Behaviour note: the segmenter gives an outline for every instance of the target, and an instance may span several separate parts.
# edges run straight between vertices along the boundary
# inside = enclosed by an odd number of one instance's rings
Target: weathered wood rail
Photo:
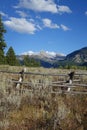
[[[50,76],[67,76],[69,74],[61,74],[57,73],[59,74],[50,73],[46,73],[34,72],[24,72],[24,74],[31,75],[37,75]],[[16,74],[20,74],[20,72],[8,71],[0,70],[0,73],[8,73],[11,74],[9,73]],[[87,73],[77,73],[76,71],[75,76],[83,76],[83,75],[87,76]]]
[[[81,83],[81,77],[83,76],[87,76],[87,73],[76,73],[74,74],[74,78],[72,82],[68,82],[67,84],[67,81],[65,79],[61,81],[61,80],[56,81],[52,81],[48,80],[50,81],[48,82],[45,81],[45,77],[50,77],[48,76],[56,77],[54,76],[59,77],[69,77],[69,75],[67,74],[61,74],[47,73],[43,73],[37,72],[39,73],[30,72],[26,72],[22,70],[21,72],[4,71],[0,71],[0,73],[4,73],[16,75],[20,75],[18,80],[14,79],[9,79],[8,82],[12,84],[14,87],[15,85],[15,90],[18,86],[19,87],[18,90],[25,90],[27,87],[27,91],[30,90],[30,91],[34,91],[34,89],[38,89],[38,91],[40,90],[41,92],[41,89],[46,89],[46,88],[48,89],[49,87],[49,91],[50,93],[63,94],[61,93],[68,94],[87,94],[87,82],[85,83]],[[29,75],[39,76],[37,75],[41,76],[41,81],[38,81],[38,80],[34,82],[27,81],[23,81],[25,80],[24,76],[27,75],[31,76]],[[81,89],[80,91],[78,91],[80,90],[76,88],[82,88]],[[75,79],[75,77],[78,77],[78,79]],[[69,91],[66,90],[70,89],[69,90]],[[77,89],[76,91],[75,88]],[[83,91],[82,89],[83,87]],[[72,90],[73,88],[74,90]]]

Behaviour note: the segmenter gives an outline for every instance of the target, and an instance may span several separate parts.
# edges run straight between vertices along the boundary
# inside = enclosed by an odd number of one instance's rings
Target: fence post
[[[26,68],[24,68],[24,70],[23,68],[21,72],[18,73],[22,74],[20,76],[17,84],[16,87],[19,91],[20,94],[21,92],[21,84],[22,86],[21,82],[22,83],[24,79],[24,73],[26,72]]]
[[[69,84],[72,84],[75,72],[74,71],[68,74],[69,76]],[[69,86],[67,91],[69,92],[71,88]]]

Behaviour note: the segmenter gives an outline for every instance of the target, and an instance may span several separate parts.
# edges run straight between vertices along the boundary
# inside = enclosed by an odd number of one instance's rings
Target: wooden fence
[[[1,74],[5,73],[11,75],[17,75],[17,78],[15,78],[11,77],[9,80],[7,76],[7,81],[10,86],[11,83],[11,87],[15,88],[15,91],[19,90],[21,94],[22,93],[26,91],[25,90],[33,92],[36,91],[36,92],[40,92],[47,89],[48,93],[65,94],[87,94],[87,80],[84,81],[83,78],[83,76],[87,77],[87,73],[77,73],[75,72],[74,76],[73,74],[73,79],[70,79],[69,74],[62,74],[46,73],[41,73],[37,72],[39,73],[29,72],[25,72],[25,70],[23,70],[20,72],[3,71],[0,71]],[[55,78],[53,77],[57,77],[56,80],[54,80]],[[37,76],[41,76],[38,78],[37,80]],[[8,90],[9,92],[10,94],[10,90]],[[49,78],[50,77],[52,78]]]

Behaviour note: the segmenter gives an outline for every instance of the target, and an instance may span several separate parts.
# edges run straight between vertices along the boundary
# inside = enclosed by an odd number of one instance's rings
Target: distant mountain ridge
[[[60,53],[51,52],[47,51],[43,51],[43,50],[39,52],[36,52],[30,51],[22,53],[22,55],[25,55],[34,56],[32,57],[37,56],[42,58],[46,57],[47,58],[53,58],[57,56],[62,57],[64,56],[65,58],[65,55]]]
[[[19,56],[18,55],[19,58],[17,59],[23,60],[24,56],[27,55],[30,57],[28,58],[33,58],[38,61],[40,61],[41,65],[41,66],[49,68],[49,67],[53,67],[53,65],[55,62],[60,60],[60,61],[65,59],[65,55],[63,54],[53,52],[45,51],[36,52],[28,51],[30,52],[26,52]]]
[[[75,51],[71,53],[66,56],[62,54],[58,53],[45,51],[41,51],[37,53],[38,52],[33,52],[31,51],[24,53],[23,54],[18,56],[18,59],[21,61],[23,61],[24,56],[27,55],[30,57],[28,58],[33,58],[41,63],[41,66],[48,68],[52,67],[56,67],[69,64],[78,65],[80,65],[87,66],[87,47],[85,47],[78,50],[75,50]]]
[[[83,47],[85,48],[82,48],[71,53],[66,56],[65,61],[71,61],[79,64],[83,64],[83,63],[87,62],[87,47]]]

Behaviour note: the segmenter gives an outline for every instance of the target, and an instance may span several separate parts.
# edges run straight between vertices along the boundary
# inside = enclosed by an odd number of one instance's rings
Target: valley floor
[[[18,83],[14,82],[17,81],[20,77],[20,73],[15,74],[11,73],[2,72],[2,71],[19,72],[22,70],[22,67],[13,67],[5,66],[3,69],[3,66],[0,66],[0,117],[0,130],[87,130],[87,94],[74,94],[56,93],[56,92],[60,90],[55,87],[55,89],[50,87],[49,84],[53,82],[64,81],[68,79],[68,76],[53,76],[45,75],[46,74],[50,73],[51,74],[67,74],[73,70],[67,70],[55,69],[49,68],[51,69],[37,68],[26,68],[27,72],[40,73],[44,73],[44,75],[37,75],[33,75],[35,74],[29,75],[25,74],[23,78],[24,84],[19,84],[19,86],[17,89],[16,87]],[[87,84],[87,76],[81,76],[80,79],[81,79],[80,83],[84,83]],[[86,71],[79,70],[75,70],[76,73],[87,73]],[[53,93],[54,90],[55,93]],[[87,86],[86,89],[87,91]]]

